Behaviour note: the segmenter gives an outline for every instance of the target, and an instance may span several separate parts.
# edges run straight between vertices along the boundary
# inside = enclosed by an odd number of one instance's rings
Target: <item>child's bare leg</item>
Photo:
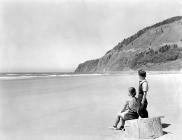
[[[128,105],[128,100],[123,107],[123,109],[118,113],[115,124],[113,127],[115,127],[115,129],[120,121],[121,119],[122,121],[122,126],[124,126],[124,119],[122,119],[124,115],[125,114],[123,114],[126,109]]]
[[[118,114],[115,122],[115,123],[113,127],[117,127],[117,126],[120,121],[120,116]]]
[[[120,118],[121,122],[121,126],[118,128],[122,130],[123,129],[125,124],[125,121],[122,117]]]

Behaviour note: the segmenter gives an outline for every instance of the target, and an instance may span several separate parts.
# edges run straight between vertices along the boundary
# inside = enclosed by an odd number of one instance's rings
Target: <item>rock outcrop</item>
[[[173,17],[153,25],[145,28],[139,31],[135,34],[129,37],[118,43],[113,49],[108,51],[104,56],[98,59],[92,60],[87,61],[79,65],[75,71],[77,73],[92,73],[99,72],[101,73],[115,71],[131,70],[135,70],[140,68],[144,68],[148,70],[174,70],[181,69],[182,67],[178,67],[181,66],[182,54],[182,16],[176,16],[178,17]],[[169,62],[170,66],[167,66]],[[175,63],[180,63],[178,64]]]

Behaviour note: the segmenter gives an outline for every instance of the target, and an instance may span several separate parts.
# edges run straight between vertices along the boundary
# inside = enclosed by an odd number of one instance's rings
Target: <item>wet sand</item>
[[[119,74],[121,75],[93,76],[58,77],[46,78],[25,79],[13,80],[0,80],[0,106],[1,110],[0,119],[0,139],[5,140],[86,140],[116,140],[127,139],[122,136],[121,131],[113,131],[107,128],[114,123],[116,114],[121,108],[128,97],[127,93],[128,91],[128,87],[133,86],[138,88],[138,79],[137,75]],[[150,117],[163,115],[166,117],[161,122],[166,124],[164,129],[165,135],[157,139],[160,139],[175,139],[173,140],[181,139],[180,129],[182,128],[182,84],[182,74],[152,74],[147,77],[149,83],[148,104],[149,115]]]

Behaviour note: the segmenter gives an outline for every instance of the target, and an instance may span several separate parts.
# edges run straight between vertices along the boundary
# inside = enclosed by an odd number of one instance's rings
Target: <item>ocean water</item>
[[[44,72],[40,73],[0,73],[0,80],[11,80],[22,79],[39,78],[43,78],[60,77],[65,77],[80,76],[78,77],[83,76],[105,76],[110,75],[117,76],[128,75],[128,74],[132,75],[136,75],[137,72],[135,71],[124,71],[120,72],[116,72],[100,73],[86,74],[72,73],[74,72],[70,73],[62,73],[56,72],[42,73]],[[182,71],[151,71],[146,73],[149,75],[162,74],[182,74]]]
[[[0,76],[0,80],[9,80],[24,79],[36,78],[40,78],[55,77],[63,77],[78,76],[94,76],[105,75],[109,75],[107,74],[83,74],[67,73],[1,73]]]

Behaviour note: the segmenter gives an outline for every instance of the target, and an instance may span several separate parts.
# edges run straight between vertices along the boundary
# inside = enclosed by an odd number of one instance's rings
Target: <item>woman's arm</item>
[[[142,102],[142,106],[144,103],[147,95],[148,87],[148,83],[146,82],[145,81],[142,85],[142,89],[144,93],[143,98],[141,104]]]
[[[125,106],[124,104],[122,111],[121,109],[121,113],[125,111],[127,109],[128,105],[128,101],[126,101]]]
[[[144,91],[144,93],[143,98],[141,104],[142,102],[142,106],[144,103],[147,95],[147,91]]]

